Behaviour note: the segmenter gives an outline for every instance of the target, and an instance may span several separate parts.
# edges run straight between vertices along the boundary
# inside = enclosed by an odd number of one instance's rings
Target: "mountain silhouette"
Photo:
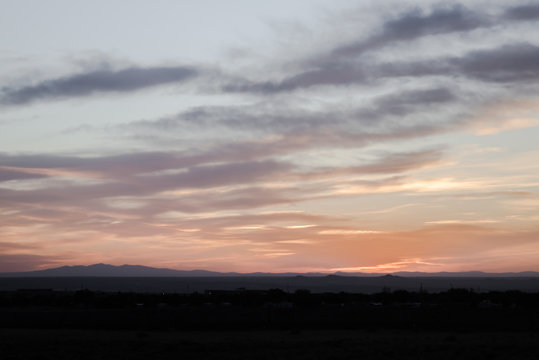
[[[64,266],[36,271],[20,272],[0,273],[1,277],[116,277],[191,277],[252,276],[256,277],[271,276],[317,276],[348,277],[352,276],[363,277],[383,277],[387,278],[408,277],[539,277],[539,272],[532,272],[532,271],[513,273],[487,273],[479,271],[457,272],[440,272],[436,273],[420,272],[395,272],[390,274],[384,273],[337,272],[333,274],[321,273],[295,273],[291,272],[283,273],[276,273],[256,272],[248,273],[226,272],[217,272],[205,270],[178,270],[166,268],[157,268],[139,265],[124,265],[118,266],[100,263],[99,264],[87,265]]]
[[[163,268],[156,268],[138,265],[125,265],[117,266],[100,263],[86,266],[82,265],[70,266],[65,266],[54,268],[27,272],[7,273],[0,274],[4,276],[21,276],[68,277],[72,276],[117,277],[166,277],[189,276],[217,276],[219,273],[203,270],[196,270],[186,271]]]

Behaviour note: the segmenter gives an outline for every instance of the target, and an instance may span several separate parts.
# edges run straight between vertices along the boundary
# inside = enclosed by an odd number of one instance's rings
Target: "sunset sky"
[[[465,1],[461,2],[336,0],[67,1],[0,1],[0,271],[26,271],[66,265],[133,264],[180,269],[248,272],[423,271],[539,271],[539,3],[535,1]]]

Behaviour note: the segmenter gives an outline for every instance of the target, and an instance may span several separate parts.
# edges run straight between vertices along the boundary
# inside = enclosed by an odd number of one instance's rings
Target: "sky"
[[[494,272],[539,271],[539,3],[535,1],[419,1],[273,0],[128,1],[0,0],[0,267],[1,272],[35,270],[66,265],[133,264],[189,270],[200,269],[228,272],[312,272],[479,271]]]

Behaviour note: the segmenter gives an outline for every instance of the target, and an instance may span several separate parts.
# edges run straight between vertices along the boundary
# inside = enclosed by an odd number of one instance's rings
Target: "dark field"
[[[528,332],[509,333],[491,332],[457,333],[451,332],[415,332],[388,330],[379,331],[347,330],[270,331],[264,330],[254,332],[236,331],[147,332],[140,331],[5,329],[0,331],[0,349],[3,359],[206,359],[383,359],[528,359],[539,359],[539,337],[536,333]]]
[[[452,288],[442,291],[431,291],[420,286],[420,290],[391,290],[393,278],[386,278],[379,290],[368,293],[320,291],[292,288],[301,284],[290,281],[288,290],[274,288],[259,290],[241,288],[233,290],[219,290],[215,279],[207,279],[214,289],[205,291],[190,288],[189,292],[135,291],[52,290],[49,282],[19,290],[0,291],[0,359],[299,359],[539,359],[539,292],[510,290],[498,291]],[[148,285],[149,278],[141,279],[124,279],[130,287],[138,281]],[[230,281],[221,286],[226,288],[238,283]]]
[[[202,292],[209,289],[222,290],[233,290],[241,287],[252,290],[264,290],[277,288],[292,292],[301,289],[307,289],[313,292],[335,292],[374,293],[386,290],[397,290],[418,291],[422,289],[426,291],[435,292],[445,291],[454,288],[474,289],[476,291],[495,291],[516,290],[528,292],[539,292],[539,277],[517,277],[513,278],[487,277],[402,277],[392,276],[370,277],[354,277],[329,275],[321,277],[297,276],[282,277],[276,276],[266,276],[260,277],[248,276],[226,277],[11,277],[0,277],[0,291],[23,289],[33,289],[40,288],[73,291],[83,289],[95,291],[151,292],[188,293],[197,291]]]

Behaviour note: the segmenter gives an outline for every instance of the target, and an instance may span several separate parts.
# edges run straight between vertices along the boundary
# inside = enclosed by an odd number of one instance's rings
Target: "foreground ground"
[[[280,290],[252,291],[244,289],[187,294],[145,293],[109,293],[84,290],[74,292],[36,289],[0,292],[0,359],[238,359],[475,359],[539,359],[539,293],[526,293],[515,291],[479,293],[472,290],[454,289],[439,293],[391,291],[374,294],[334,293],[311,293],[305,289],[291,293]]]
[[[437,332],[333,330],[283,331],[209,331],[163,332],[47,329],[1,329],[0,334],[0,351],[3,359],[187,359],[415,359],[539,359],[539,337],[537,333],[529,332],[508,333],[498,332],[461,333]]]

